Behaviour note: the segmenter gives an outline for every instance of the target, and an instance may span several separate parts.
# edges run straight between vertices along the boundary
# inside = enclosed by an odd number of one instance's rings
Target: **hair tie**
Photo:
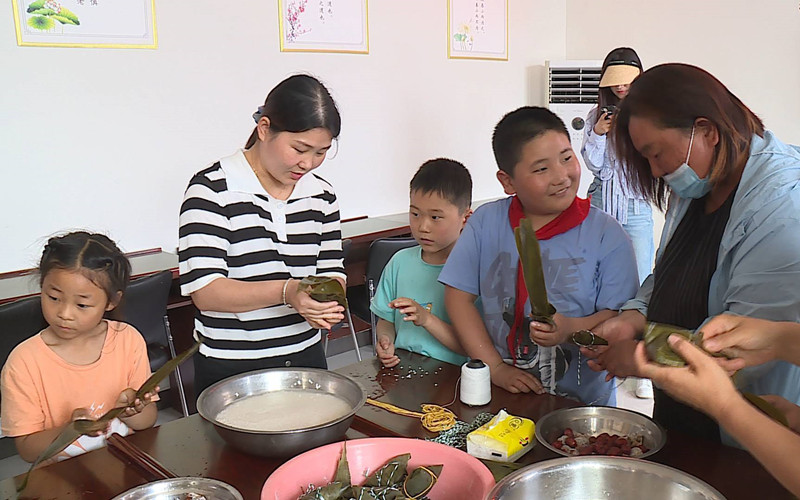
[[[264,106],[259,106],[256,111],[252,116],[255,122],[258,123],[261,117],[263,116]]]

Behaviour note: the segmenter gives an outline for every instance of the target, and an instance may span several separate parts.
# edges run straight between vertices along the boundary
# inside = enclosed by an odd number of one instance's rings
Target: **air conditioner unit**
[[[564,122],[570,134],[572,145],[582,167],[580,188],[578,192],[581,197],[585,196],[594,176],[587,168],[580,152],[585,132],[585,119],[589,111],[596,105],[598,98],[598,92],[602,66],[602,61],[592,60],[565,60],[563,61],[546,61],[546,76],[547,102],[548,108],[560,117]]]

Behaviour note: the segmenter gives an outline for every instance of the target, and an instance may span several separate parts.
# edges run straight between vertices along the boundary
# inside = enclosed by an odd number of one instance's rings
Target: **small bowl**
[[[637,500],[645,497],[649,500],[726,500],[722,494],[706,483],[680,470],[650,461],[626,457],[586,456],[554,459],[537,463],[516,471],[502,479],[487,496],[485,500],[517,500],[540,499],[577,500],[607,498],[618,500]]]
[[[340,440],[350,426],[356,413],[365,403],[366,395],[359,384],[348,377],[332,371],[310,368],[276,368],[250,372],[230,377],[214,384],[203,391],[197,401],[198,414],[214,426],[219,435],[229,444],[246,453],[273,458],[287,458],[313,448]],[[335,420],[315,426],[301,429],[281,431],[259,431],[237,428],[218,422],[216,418],[220,411],[235,401],[252,396],[284,390],[297,390],[320,391],[338,396],[348,403],[351,409],[348,413]]]
[[[322,486],[328,484],[334,476],[342,450],[345,443],[352,484],[363,484],[367,475],[381,466],[394,456],[406,453],[411,453],[408,469],[412,470],[421,465],[444,465],[437,483],[428,495],[431,500],[482,499],[495,484],[492,474],[479,460],[458,449],[437,443],[414,438],[363,438],[327,445],[304,453],[290,460],[277,469],[269,476],[262,489],[261,500],[296,500],[311,485]]]
[[[138,486],[114,498],[113,500],[185,500],[191,493],[201,495],[208,499],[223,500],[243,500],[242,496],[235,488],[228,484],[214,479],[198,477],[180,477],[161,480]]]
[[[666,441],[665,431],[652,419],[640,413],[620,408],[600,406],[587,406],[583,407],[560,409],[549,413],[536,422],[535,432],[537,440],[548,449],[563,456],[571,456],[566,452],[554,447],[551,443],[560,437],[566,428],[570,428],[576,433],[582,433],[596,436],[603,433],[623,435],[641,435],[648,451],[636,458],[645,458],[654,454],[662,448]]]

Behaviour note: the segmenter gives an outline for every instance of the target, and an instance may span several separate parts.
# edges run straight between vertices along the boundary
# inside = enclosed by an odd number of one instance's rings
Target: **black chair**
[[[40,296],[35,296],[0,305],[0,366],[4,365],[10,353],[18,344],[47,327],[45,319],[42,314]],[[0,439],[0,460],[17,454],[12,438]]]
[[[146,342],[151,371],[155,372],[176,354],[167,316],[167,306],[168,298],[173,279],[171,271],[163,271],[131,281],[126,291],[121,309],[122,319],[136,328],[143,336]],[[188,416],[188,408],[180,368],[175,369],[175,378],[181,405],[184,416]]]
[[[348,288],[348,301],[353,314],[365,321],[370,323],[372,338],[373,350],[376,344],[376,319],[369,306],[374,296],[383,270],[393,255],[401,249],[412,247],[418,244],[413,237],[397,237],[393,238],[382,238],[374,240],[370,245],[367,260],[365,279],[365,285]]]
[[[349,306],[345,311],[346,319],[346,323],[349,328],[355,351],[358,361],[362,361],[362,357],[359,348],[357,336],[354,327]],[[323,345],[326,356],[327,352],[329,337],[332,332],[337,329],[344,326],[344,323],[339,323],[327,332],[319,331],[323,336],[324,341]],[[352,244],[352,239],[344,239],[342,242],[342,247],[344,259],[346,259]],[[349,298],[348,300],[348,304],[350,307]]]
[[[22,299],[6,304],[0,305],[0,356],[2,356],[2,363],[4,365],[10,353],[19,343],[46,328],[47,324],[41,310],[41,297],[37,296]]]

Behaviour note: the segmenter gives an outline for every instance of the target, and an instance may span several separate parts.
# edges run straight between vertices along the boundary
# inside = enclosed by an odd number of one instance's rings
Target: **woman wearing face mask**
[[[763,127],[762,121],[718,80],[700,68],[683,64],[664,64],[646,71],[633,83],[618,112],[613,144],[630,180],[640,188],[645,197],[661,209],[669,197],[665,224],[653,274],[643,284],[635,299],[624,305],[620,314],[597,327],[595,332],[610,341],[609,349],[582,352],[597,359],[592,362],[596,370],[608,369],[610,376],[641,376],[632,360],[637,340],[644,331],[646,320],[696,330],[711,317],[724,312],[782,321],[800,321],[800,150],[783,143]],[[775,394],[800,404],[800,368],[780,361],[740,371],[735,380],[741,390],[758,394]],[[712,419],[674,400],[656,388],[654,418],[666,428],[719,441],[719,427]]]

